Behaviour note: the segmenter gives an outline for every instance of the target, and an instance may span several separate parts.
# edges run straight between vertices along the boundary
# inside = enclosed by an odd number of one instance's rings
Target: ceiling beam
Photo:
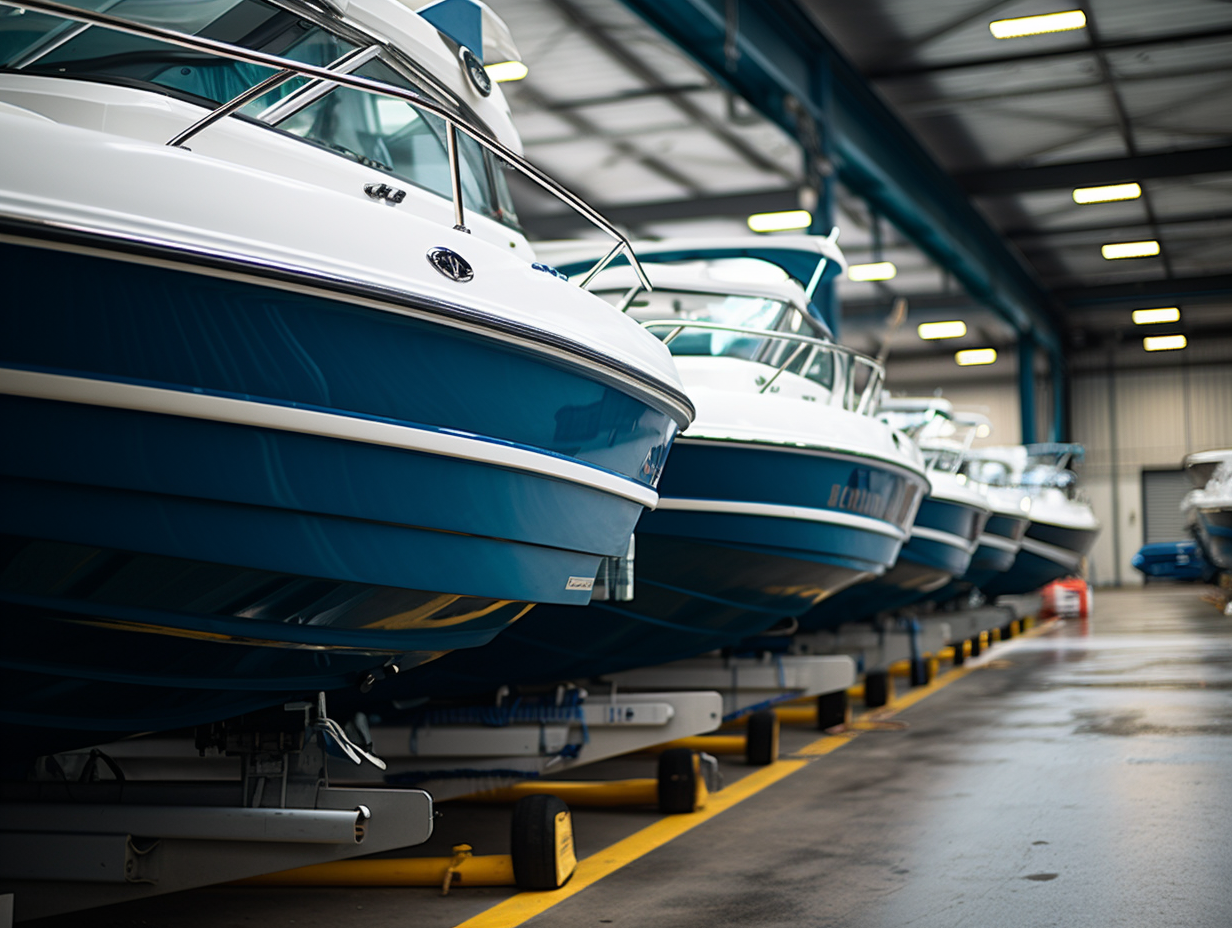
[[[1019,168],[1009,167],[958,174],[955,179],[969,194],[990,196],[1007,195],[1030,191],[1057,189],[1132,181],[1216,173],[1232,173],[1232,146],[1225,145],[1117,158],[1089,160]]]
[[[1091,55],[1097,50],[1088,44],[1074,47],[1014,55],[987,56],[932,63],[898,65],[870,71],[866,76],[869,80],[884,81],[914,78],[931,74],[958,70],[999,67],[1021,63],[1045,61],[1074,56]],[[1220,28],[1101,42],[1099,48],[1108,51],[1132,50],[1202,41],[1212,41],[1232,37],[1232,28]]]
[[[1128,235],[1131,229],[1148,227],[1151,223],[1144,216],[1141,220],[1125,219],[1097,223],[1052,227],[1026,227],[1000,230],[1002,235],[1015,241],[1060,238],[1071,235],[1085,235],[1093,233],[1109,233],[1121,231]],[[1185,214],[1156,219],[1155,225],[1162,229],[1171,226],[1232,222],[1232,212],[1223,211],[1214,213]],[[1124,235],[1117,240],[1124,240]]]
[[[821,141],[841,182],[886,218],[975,297],[1008,320],[1019,333],[1030,333],[1053,353],[1061,351],[1051,301],[1034,271],[1006,246],[949,175],[935,161],[864,78],[823,33],[797,0],[766,0],[738,5],[734,30],[726,0],[622,0],[707,69],[715,79],[735,91],[797,139],[812,155]]]
[[[754,191],[734,194],[692,197],[688,199],[628,204],[603,204],[601,208],[606,219],[620,226],[634,228],[660,222],[716,218],[736,218],[743,220],[752,213],[799,209],[799,192],[797,188]],[[566,237],[591,228],[590,222],[574,210],[560,213],[519,214],[519,220],[525,229],[540,239]]]
[[[1128,283],[1090,286],[1056,290],[1054,295],[1069,308],[1129,305],[1145,300],[1166,302],[1194,303],[1232,301],[1232,274],[1166,279]]]

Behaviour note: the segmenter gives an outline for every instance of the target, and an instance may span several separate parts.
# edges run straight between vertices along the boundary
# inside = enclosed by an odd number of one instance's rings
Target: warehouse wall
[[[1105,527],[1090,558],[1090,578],[1097,584],[1141,584],[1144,578],[1130,566],[1130,559],[1143,543],[1142,504],[1142,472],[1146,469],[1179,467],[1186,454],[1199,450],[1232,446],[1232,351],[1222,359],[1165,367],[1107,368],[1074,372],[1071,381],[1071,422],[1074,437],[1086,445],[1087,454],[1081,477],[1096,513]]]

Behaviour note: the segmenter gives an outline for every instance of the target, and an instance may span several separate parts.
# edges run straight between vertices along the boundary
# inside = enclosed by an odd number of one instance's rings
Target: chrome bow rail
[[[766,393],[774,383],[794,362],[803,357],[798,370],[807,371],[819,355],[828,353],[845,361],[841,366],[843,380],[841,394],[844,408],[855,413],[872,416],[875,412],[885,374],[883,365],[873,358],[836,343],[800,334],[698,321],[650,320],[641,324],[648,329],[669,329],[662,342],[668,346],[684,331],[694,329],[715,332],[734,333],[764,340],[766,344],[758,348],[751,360],[775,367],[775,372],[761,386],[759,393]],[[779,342],[790,349],[782,352],[784,357],[775,363],[770,356]],[[862,369],[867,371],[867,379],[862,386],[857,386],[858,374]]]
[[[435,100],[413,91],[348,72],[359,65],[351,55],[322,67],[152,25],[148,25],[50,0],[0,0],[0,4],[160,41],[181,47],[274,69],[279,72],[212,111],[170,141],[168,145],[182,145],[186,139],[235,112],[264,93],[297,75],[324,82],[324,93],[341,86],[402,100],[441,118],[446,124],[455,228],[466,231],[457,140],[459,130],[490,151],[616,240],[614,247],[578,282],[584,289],[603,268],[624,251],[645,289],[653,289],[625,236],[595,210],[511,149],[476,127],[468,124]]]

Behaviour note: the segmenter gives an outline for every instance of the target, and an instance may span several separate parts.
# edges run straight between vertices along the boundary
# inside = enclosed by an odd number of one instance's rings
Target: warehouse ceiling
[[[1232,3],[1227,0],[1096,0],[1075,4],[1045,0],[795,0],[868,80],[1037,277],[1053,303],[1046,309],[1065,333],[1070,351],[1138,338],[1131,309],[1179,305],[1182,321],[1151,328],[1195,337],[1232,335]],[[617,0],[489,0],[510,26],[531,74],[505,87],[529,157],[637,237],[748,234],[743,220],[751,213],[811,205],[800,145],[719,85],[710,75]],[[913,321],[965,318],[970,333],[962,340],[924,344],[909,325],[894,340],[895,355],[949,354],[957,347],[1013,344],[1014,332],[1001,318],[969,298],[946,273],[853,195],[840,190],[837,222],[849,261],[890,260],[900,272],[886,283],[841,282],[845,342],[870,349],[894,295],[909,296]],[[1080,30],[1000,40],[991,37],[989,21],[1080,8],[1087,24]],[[521,218],[533,237],[558,239],[587,231],[530,191],[521,191]],[[1122,202],[1077,205],[1074,188],[1137,181],[1142,196]],[[1103,244],[1157,240],[1158,256],[1107,261],[1100,252]]]

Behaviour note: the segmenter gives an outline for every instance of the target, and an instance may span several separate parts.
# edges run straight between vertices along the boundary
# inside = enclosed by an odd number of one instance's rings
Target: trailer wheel
[[[552,890],[563,886],[573,874],[577,864],[574,845],[571,814],[566,803],[558,797],[546,795],[532,795],[521,798],[514,806],[512,816],[511,841],[512,863],[516,885],[522,890]]]
[[[771,764],[778,758],[779,748],[779,718],[773,710],[766,709],[754,713],[748,717],[746,744],[746,762],[751,765],[763,766]]]
[[[837,726],[847,724],[849,707],[847,691],[843,690],[820,694],[817,698],[817,725],[820,730],[825,730]]]
[[[886,705],[889,699],[890,691],[890,680],[889,673],[884,670],[866,672],[864,684],[864,701],[867,708],[879,708]]]
[[[970,655],[972,658],[981,656],[982,650],[982,638],[980,633],[978,633],[970,639]]]
[[[698,804],[700,770],[698,760],[693,751],[687,748],[672,748],[660,754],[658,764],[658,810],[665,814],[684,814],[696,811]]]
[[[916,658],[911,660],[910,665],[910,682],[913,687],[924,686],[929,684],[932,678],[931,667],[927,658]]]

